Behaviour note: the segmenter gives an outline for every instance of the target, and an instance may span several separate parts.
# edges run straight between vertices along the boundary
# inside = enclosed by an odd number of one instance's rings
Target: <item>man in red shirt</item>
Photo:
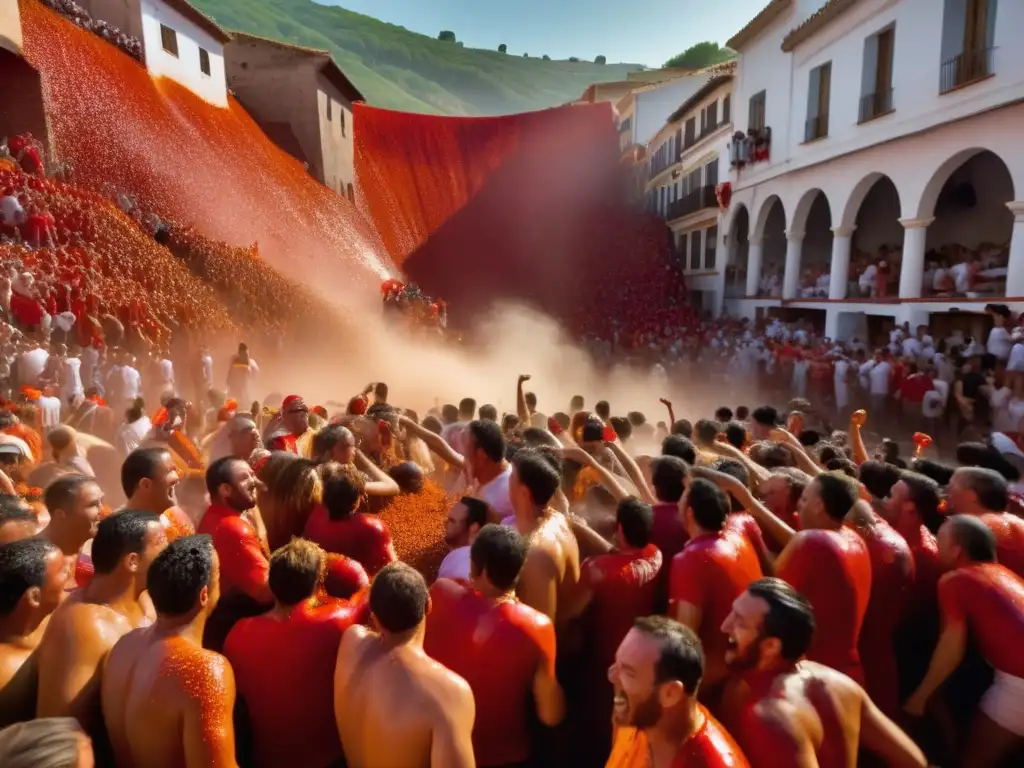
[[[553,727],[561,723],[565,710],[564,696],[555,674],[556,645],[554,626],[547,616],[517,601],[514,589],[527,555],[528,543],[514,528],[490,524],[482,527],[471,547],[471,587],[450,579],[439,579],[431,589],[431,611],[427,617],[424,650],[437,661],[460,676],[471,686],[477,707],[473,731],[473,747],[477,765],[483,768],[527,763],[533,755],[528,714],[534,705],[541,723]]]
[[[622,641],[608,675],[615,691],[612,717],[615,730],[612,751],[605,768],[646,768],[650,766],[685,766],[689,768],[749,768],[749,763],[730,735],[697,700],[696,696],[704,668],[704,658],[698,637],[688,628],[664,616],[653,616],[638,619]]]
[[[948,496],[954,513],[976,516],[988,526],[995,536],[999,563],[1014,572],[1018,576],[1024,578],[1024,519],[1007,512],[1009,493],[1007,483],[1003,476],[994,470],[978,467],[962,467],[954,473],[948,489]]]
[[[309,428],[309,408],[299,395],[290,395],[284,399],[279,417],[275,426],[271,428],[266,440],[267,448],[272,451],[284,451],[298,455],[297,439],[305,434]]]
[[[691,481],[681,504],[690,540],[671,563],[669,598],[670,613],[676,620],[698,633],[706,658],[701,692],[703,701],[713,701],[719,685],[727,675],[725,655],[729,645],[720,628],[731,611],[733,601],[744,592],[750,583],[763,577],[758,559],[746,537],[726,526],[731,507],[729,499],[723,491],[707,480],[696,478]]]
[[[240,620],[230,631],[223,649],[235,672],[237,693],[245,702],[251,728],[254,764],[260,768],[276,768],[289,765],[328,768],[343,758],[342,748],[333,713],[333,673],[342,636],[351,625],[368,621],[367,588],[350,600],[330,600],[320,605],[314,599],[326,555],[315,543],[296,538],[273,553],[269,567],[269,587],[276,601],[275,607],[261,616]]]
[[[1024,645],[1024,580],[997,562],[997,541],[986,521],[970,515],[955,515],[944,523],[938,535],[939,551],[943,564],[952,569],[939,580],[938,595],[943,627],[925,679],[903,707],[911,715],[922,716],[929,697],[950,677],[964,659],[969,637],[973,637],[982,655],[995,671],[995,680],[984,696],[974,720],[966,750],[966,764],[979,768],[999,767],[1024,741],[1024,658],[1019,651]]]
[[[664,455],[652,461],[652,488],[658,503],[653,506],[653,518],[650,541],[661,552],[663,566],[657,580],[655,612],[662,613],[667,608],[669,568],[673,558],[683,549],[689,537],[678,507],[685,489],[689,467],[683,459],[669,455]]]

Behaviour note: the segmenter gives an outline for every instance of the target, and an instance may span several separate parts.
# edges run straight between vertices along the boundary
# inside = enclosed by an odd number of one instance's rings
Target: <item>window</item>
[[[677,252],[680,263],[685,270],[688,264],[688,254],[689,234],[684,233],[679,235],[677,243]]]
[[[997,5],[996,0],[945,0],[942,40],[942,63],[940,77],[940,92],[946,92],[985,78],[993,74],[993,51]]]
[[[828,122],[830,93],[831,61],[811,70],[809,81],[807,120],[805,126],[805,142],[807,142],[826,137],[828,133]]]
[[[724,98],[722,104],[722,122],[727,123],[731,122],[731,95],[727,94]]]
[[[690,270],[699,270],[701,267],[701,243],[700,239],[701,235],[701,230],[696,230],[690,233],[690,237],[689,258],[690,262],[689,267]]]
[[[333,120],[332,111],[332,102],[330,96],[327,94],[325,94],[326,108],[326,118],[329,122]]]
[[[718,184],[718,158],[709,162],[704,167],[704,185],[713,187]]]
[[[718,229],[717,225],[706,230],[705,237],[705,248],[704,269],[708,270],[716,268],[716,256]]]
[[[766,91],[761,91],[750,98],[749,105],[748,126],[748,130],[760,131],[764,129],[766,125]]]
[[[342,108],[339,114],[339,119],[342,138],[346,136],[346,114],[344,109]]]
[[[210,76],[211,74],[211,65],[209,52],[200,47],[199,50],[199,57],[200,69],[203,74]]]
[[[175,57],[179,56],[176,31],[162,24],[160,25],[161,41],[163,50]]]
[[[859,111],[859,121],[864,122],[889,113],[894,110],[892,86],[895,28],[891,26],[867,38],[865,42],[862,82],[862,93]]]
[[[717,127],[718,102],[716,100],[704,108],[701,113],[702,121],[702,135],[714,131]]]
[[[696,124],[695,122],[696,118],[691,118],[685,122],[685,139],[684,148],[689,148],[695,143],[696,133]]]

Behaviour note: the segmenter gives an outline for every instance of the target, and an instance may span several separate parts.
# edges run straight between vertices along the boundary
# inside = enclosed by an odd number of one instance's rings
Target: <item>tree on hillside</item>
[[[505,44],[500,44],[498,48],[498,52],[503,53],[507,53],[507,45]]]
[[[438,40],[446,42],[456,42],[456,36],[454,32],[449,30],[442,30],[438,36]]]
[[[735,52],[728,48],[720,46],[716,42],[704,41],[692,46],[682,53],[668,60],[664,66],[670,68],[698,69],[708,67],[726,61],[735,57]]]
[[[581,60],[577,57],[570,57],[569,60],[569,62],[577,63]]]
[[[598,55],[595,59],[595,64],[601,65],[605,65],[607,61],[606,57],[603,55]]]
[[[529,58],[529,54],[525,52],[523,54],[524,59],[525,58]]]
[[[549,61],[551,60],[550,56],[545,54],[545,55],[541,56],[544,61]]]

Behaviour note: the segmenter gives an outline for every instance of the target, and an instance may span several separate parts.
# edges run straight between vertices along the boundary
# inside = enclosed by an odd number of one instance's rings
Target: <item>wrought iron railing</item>
[[[994,73],[994,48],[983,48],[966,51],[943,62],[940,74],[940,92],[945,93],[960,87],[985,78]]]
[[[863,96],[860,101],[859,112],[859,122],[865,122],[886,114],[894,110],[894,93],[892,88]]]

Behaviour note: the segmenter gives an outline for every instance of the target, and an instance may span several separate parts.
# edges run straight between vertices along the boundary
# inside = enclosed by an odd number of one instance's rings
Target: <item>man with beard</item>
[[[188,536],[172,541],[150,566],[147,584],[158,617],[152,626],[134,630],[120,639],[108,656],[101,685],[102,711],[117,765],[156,768],[231,768],[236,767],[233,718],[235,699],[235,678],[229,662],[222,656],[201,647],[205,624],[219,597],[219,562],[209,536]]]
[[[733,603],[732,611],[721,627],[731,645],[725,660],[736,674],[728,684],[723,707],[726,723],[755,768],[815,768],[820,765],[841,768],[856,768],[860,746],[877,755],[891,768],[925,768],[927,760],[915,743],[878,709],[859,685],[844,674],[824,665],[804,660],[815,633],[815,617],[810,603],[782,579],[766,578],[753,583]]]
[[[150,605],[141,603],[150,564],[167,545],[166,533],[158,517],[147,512],[129,511],[109,517],[100,523],[93,543],[92,552],[95,574],[90,583],[70,596],[54,613],[39,649],[39,686],[36,717],[75,717],[98,744],[103,743],[98,730],[102,724],[100,708],[100,673],[103,661],[118,639],[132,630],[150,624],[155,618]]]
[[[82,552],[83,547],[96,533],[102,506],[103,494],[98,484],[91,478],[81,475],[66,475],[55,480],[48,486],[44,495],[44,503],[50,513],[50,524],[38,535],[49,540],[63,552],[68,561],[69,571],[75,577],[65,585],[69,591],[88,583],[94,573],[90,556]]]
[[[302,437],[309,429],[309,410],[304,400],[299,395],[290,395],[284,399],[280,414],[272,423],[265,440],[267,448],[272,451],[284,451],[299,455],[298,438]]]
[[[637,619],[617,650],[615,660],[607,674],[615,690],[612,718],[615,729],[613,747],[605,768],[670,768],[677,765],[692,768],[749,768],[749,763],[730,735],[697,700],[697,692],[704,669],[704,657],[698,638],[690,629],[666,617],[652,616]]]

